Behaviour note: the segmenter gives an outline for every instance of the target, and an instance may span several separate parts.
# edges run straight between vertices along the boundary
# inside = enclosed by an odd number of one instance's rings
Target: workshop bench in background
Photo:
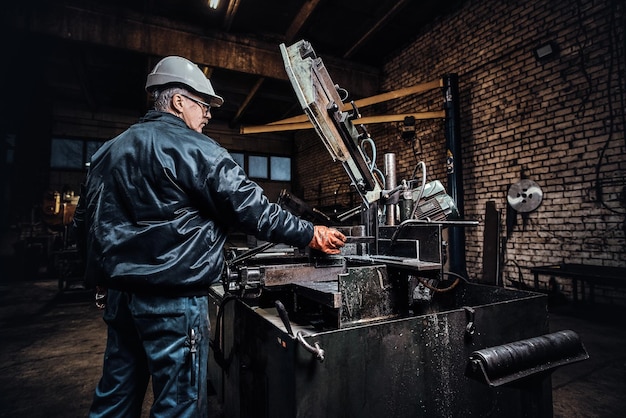
[[[534,275],[534,288],[539,291],[539,275],[547,275],[553,278],[560,278],[571,279],[572,283],[572,296],[574,302],[578,302],[578,282],[580,282],[580,286],[582,301],[586,301],[585,292],[585,284],[587,284],[589,291],[589,301],[593,303],[594,297],[594,285],[621,288],[626,288],[626,267],[615,267],[592,265],[569,263],[561,263],[563,264],[540,266],[531,268],[531,271]]]

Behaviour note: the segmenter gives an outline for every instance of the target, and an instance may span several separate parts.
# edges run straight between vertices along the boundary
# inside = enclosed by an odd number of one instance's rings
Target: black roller
[[[548,371],[560,366],[587,359],[588,354],[580,341],[579,337],[574,331],[564,330],[553,333],[475,351],[470,356],[466,375],[475,379],[483,381],[491,386],[498,386],[525,378],[538,373]]]

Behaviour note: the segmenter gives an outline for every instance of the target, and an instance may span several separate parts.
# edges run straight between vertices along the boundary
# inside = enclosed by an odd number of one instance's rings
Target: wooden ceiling
[[[148,104],[143,87],[146,75],[159,59],[167,55],[182,55],[199,64],[211,79],[217,92],[225,98],[225,105],[214,113],[214,118],[234,128],[247,125],[263,124],[302,113],[285,73],[279,49],[279,43],[291,44],[303,38],[310,41],[318,55],[322,57],[332,77],[356,99],[377,93],[381,66],[389,56],[400,51],[435,19],[459,8],[464,0],[341,0],[220,0],[217,9],[210,9],[207,0],[111,0],[107,1],[65,0],[32,0],[3,6],[2,33],[6,61],[20,65],[1,68],[4,80],[19,80],[14,89],[54,101],[70,103],[92,111],[106,110],[142,114]]]

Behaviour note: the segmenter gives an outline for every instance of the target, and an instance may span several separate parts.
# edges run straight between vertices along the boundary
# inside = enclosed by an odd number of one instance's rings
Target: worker
[[[148,383],[151,378],[154,398],[151,410],[151,417],[207,417],[207,367],[209,344],[208,289],[220,278],[223,262],[223,248],[228,232],[235,228],[268,242],[282,243],[301,248],[306,246],[330,254],[338,254],[346,239],[337,229],[313,224],[297,217],[268,200],[260,186],[250,180],[225,149],[201,132],[211,118],[211,109],[222,105],[223,101],[198,66],[183,57],[169,56],[159,61],[147,77],[146,88],[154,100],[154,109],[147,112],[142,119],[115,138],[107,142],[93,155],[75,222],[78,233],[85,231],[86,278],[107,291],[103,317],[109,328],[102,375],[95,391],[89,417],[139,417]]]

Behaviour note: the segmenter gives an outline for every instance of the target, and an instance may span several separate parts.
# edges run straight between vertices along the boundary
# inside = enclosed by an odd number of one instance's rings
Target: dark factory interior
[[[255,232],[221,212],[216,220],[201,206],[198,217],[224,231],[224,244],[206,276],[200,299],[207,301],[211,345],[203,360],[206,394],[197,395],[197,404],[206,403],[209,417],[239,418],[370,417],[624,417],[626,385],[626,171],[626,4],[621,0],[420,0],[266,0],[36,0],[4,4],[1,17],[4,93],[0,123],[0,389],[0,417],[136,416],[131,414],[89,415],[113,335],[97,299],[103,294],[87,268],[95,247],[86,250],[78,230],[92,158],[155,107],[146,80],[166,56],[184,56],[225,101],[219,108],[211,102],[209,123],[197,130],[222,146],[276,209],[343,235],[345,241],[331,252],[315,247],[315,233],[308,247],[262,240],[262,213]],[[154,373],[137,416],[189,416],[157,409]],[[166,264],[176,272],[198,270],[182,256]],[[208,240],[197,240],[193,252],[210,254]],[[196,360],[193,328],[184,348]],[[202,197],[174,184],[194,202]],[[206,116],[206,104],[191,97]],[[181,115],[186,131],[196,129]],[[141,286],[128,293],[141,299]],[[155,270],[164,259],[152,259]]]

